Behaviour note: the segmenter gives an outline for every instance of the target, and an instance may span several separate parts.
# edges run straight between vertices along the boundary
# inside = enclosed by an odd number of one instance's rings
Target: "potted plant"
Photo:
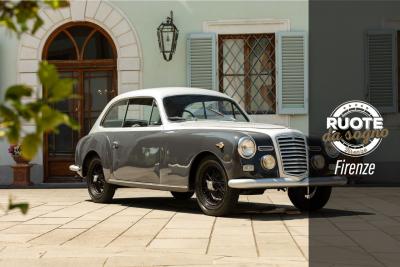
[[[12,165],[13,171],[13,184],[16,185],[22,186],[26,186],[31,184],[30,179],[30,169],[32,165],[30,163],[29,165],[29,160],[25,159],[22,155],[21,150],[22,149],[20,145],[15,145],[15,144],[9,146],[8,151],[16,163],[13,167]]]

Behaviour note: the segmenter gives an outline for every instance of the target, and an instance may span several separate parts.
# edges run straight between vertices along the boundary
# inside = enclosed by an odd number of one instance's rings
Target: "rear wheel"
[[[237,190],[228,187],[228,178],[223,167],[215,157],[206,157],[200,164],[196,173],[196,180],[195,189],[197,201],[201,209],[206,215],[217,216],[223,216],[232,211],[238,200],[239,194]]]
[[[172,196],[176,199],[179,200],[186,200],[191,198],[194,194],[194,192],[175,192],[171,191]]]
[[[327,186],[325,187],[297,187],[288,189],[288,195],[291,201],[295,207],[302,211],[316,211],[321,209],[325,206],[328,201],[330,197],[332,188]]]
[[[88,190],[90,196],[93,201],[99,203],[107,203],[111,201],[114,195],[116,187],[113,185],[106,182],[104,174],[102,165],[100,159],[94,156],[89,163],[88,168],[86,179],[87,180]]]

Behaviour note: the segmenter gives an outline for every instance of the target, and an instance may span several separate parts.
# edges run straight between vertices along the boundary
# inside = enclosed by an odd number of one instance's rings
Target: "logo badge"
[[[389,131],[383,127],[383,118],[377,109],[368,103],[358,100],[354,100],[343,103],[336,108],[327,119],[327,128],[328,132],[324,134],[323,139],[326,142],[331,142],[334,147],[340,152],[345,155],[353,157],[359,157],[367,155],[376,149],[384,138],[388,136]]]

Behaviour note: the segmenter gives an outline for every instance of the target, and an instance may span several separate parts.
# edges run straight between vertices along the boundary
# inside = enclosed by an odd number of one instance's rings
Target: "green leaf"
[[[74,130],[79,130],[80,128],[80,126],[78,122],[69,116],[65,114],[64,115],[64,123],[68,126],[72,128]]]
[[[4,105],[0,105],[0,118],[4,119],[2,120],[5,121],[13,121],[18,119],[17,116],[13,110],[8,107]]]
[[[59,79],[56,83],[53,88],[48,88],[48,101],[51,102],[57,102],[65,99],[72,95],[73,91],[73,88],[74,80],[70,79]]]
[[[16,85],[12,86],[7,89],[6,90],[5,96],[5,100],[19,100],[23,97],[28,97],[32,95],[33,90],[31,87],[24,85],[19,84],[21,85]]]
[[[27,135],[23,138],[21,146],[22,146],[22,156],[27,159],[30,160],[34,157],[38,150],[39,146],[41,146],[41,139],[39,134],[37,133],[32,133]]]
[[[59,80],[59,76],[55,66],[51,64],[50,63],[49,65],[47,61],[41,61],[39,65],[38,77],[43,86],[46,90],[51,90],[54,86]]]
[[[69,6],[69,2],[64,0],[43,0],[45,1],[43,2],[54,9],[65,7]]]
[[[40,27],[44,24],[43,20],[38,16],[35,21],[35,22],[31,31],[31,34],[35,34]]]
[[[22,214],[26,214],[27,213],[29,208],[29,204],[24,202],[18,203],[13,203],[10,198],[8,208],[9,210],[16,209],[20,209],[20,210]]]
[[[53,109],[46,105],[42,107],[41,111],[42,115],[42,119],[40,124],[44,131],[51,131],[56,128],[61,124],[65,122],[65,114]]]

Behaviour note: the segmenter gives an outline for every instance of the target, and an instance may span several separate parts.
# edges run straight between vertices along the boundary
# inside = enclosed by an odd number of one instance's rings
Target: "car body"
[[[191,196],[196,190],[196,197],[201,193],[196,185],[217,193],[217,185],[226,190],[217,197],[210,193],[211,200],[220,198],[227,192],[233,192],[233,200],[240,194],[249,194],[263,193],[265,189],[278,188],[293,188],[292,192],[302,192],[308,205],[311,194],[322,188],[326,189],[330,192],[330,187],[344,185],[348,182],[346,178],[332,175],[330,165],[336,161],[337,154],[327,150],[320,140],[308,138],[299,131],[278,125],[254,123],[233,99],[219,92],[203,89],[173,87],[138,90],[119,95],[110,101],[94,124],[89,134],[79,141],[76,148],[75,164],[69,168],[88,180],[89,192],[94,199],[95,191],[101,187],[96,185],[91,193],[90,186],[102,179],[102,186],[107,185],[112,192],[116,186],[136,187],[172,191],[177,199]],[[210,182],[206,179],[201,184],[198,172],[203,163],[208,160],[208,175],[224,176]],[[211,215],[225,215],[234,205],[231,203],[220,210],[210,212],[206,207],[202,207],[204,212]],[[93,174],[94,167],[90,165],[94,158],[97,163],[97,174]],[[103,203],[110,200],[110,196],[96,200]]]

